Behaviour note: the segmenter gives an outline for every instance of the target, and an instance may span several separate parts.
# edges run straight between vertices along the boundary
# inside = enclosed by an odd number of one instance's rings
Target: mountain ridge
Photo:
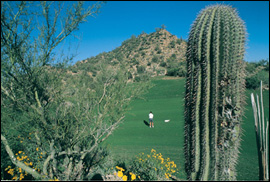
[[[112,66],[120,64],[124,64],[128,65],[128,69],[130,73],[130,79],[133,79],[143,73],[147,73],[153,76],[167,75],[174,76],[184,76],[185,72],[185,54],[187,45],[186,41],[181,38],[177,38],[177,36],[173,35],[165,29],[160,29],[155,32],[148,34],[143,32],[137,36],[133,35],[128,39],[122,42],[121,46],[118,47],[113,50],[108,52],[104,52],[81,61],[76,62],[71,70],[73,73],[83,70],[87,71],[90,76],[95,76],[98,71],[97,63],[101,61]]]

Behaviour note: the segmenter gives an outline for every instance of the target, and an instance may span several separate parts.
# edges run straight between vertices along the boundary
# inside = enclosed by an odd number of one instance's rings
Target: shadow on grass
[[[101,175],[102,174],[96,174],[91,178],[91,182],[92,180],[97,181],[104,181]]]
[[[149,127],[149,123],[145,120],[143,121],[146,126]]]

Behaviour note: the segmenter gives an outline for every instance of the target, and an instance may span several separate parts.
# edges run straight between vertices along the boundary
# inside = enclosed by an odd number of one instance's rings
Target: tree
[[[154,29],[157,31],[155,32],[158,32],[162,29],[158,27]]]
[[[89,162],[93,153],[98,152],[98,147],[113,131],[124,118],[124,114],[131,99],[145,90],[146,84],[135,87],[127,82],[128,78],[126,70],[122,67],[110,67],[99,64],[100,68],[94,80],[85,72],[66,78],[67,72],[64,64],[54,65],[55,56],[53,50],[77,29],[88,17],[98,13],[102,3],[97,3],[86,9],[81,1],[67,7],[63,2],[23,2],[1,2],[1,147],[1,160],[3,155],[13,163],[12,165],[28,173],[35,179],[46,180],[56,178],[60,180],[85,180],[92,166]],[[24,157],[19,157],[21,152],[26,153]],[[24,161],[28,156],[31,162]],[[6,168],[1,163],[1,168]]]
[[[162,31],[163,30],[167,28],[166,27],[163,23],[161,26]]]

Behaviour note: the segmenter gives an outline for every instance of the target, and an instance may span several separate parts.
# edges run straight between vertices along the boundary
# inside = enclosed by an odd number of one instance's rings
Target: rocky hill
[[[127,65],[130,73],[129,77],[134,79],[137,76],[144,73],[148,73],[152,76],[162,75],[179,76],[184,76],[185,72],[185,60],[186,42],[182,38],[178,38],[170,33],[166,29],[161,29],[157,31],[149,34],[143,33],[136,37],[134,35],[129,39],[123,42],[121,46],[109,52],[105,52],[98,55],[76,63],[71,70],[74,73],[84,70],[88,72],[90,75],[94,76],[99,72],[98,63],[102,61],[104,64],[108,64],[112,66],[120,64],[123,65]]]

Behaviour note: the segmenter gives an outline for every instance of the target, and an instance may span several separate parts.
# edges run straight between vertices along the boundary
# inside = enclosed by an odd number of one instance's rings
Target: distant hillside
[[[79,72],[83,70],[87,71],[89,75],[95,76],[99,72],[98,63],[102,61],[104,65],[107,64],[113,66],[118,64],[125,65],[128,67],[130,73],[129,77],[134,79],[140,75],[146,73],[152,76],[162,75],[179,76],[185,76],[185,53],[187,44],[184,40],[173,35],[163,28],[157,31],[149,34],[143,33],[137,37],[133,35],[131,38],[123,42],[121,46],[111,51],[106,53],[102,53],[94,57],[88,58],[85,60],[77,62],[70,70],[74,73]]]

